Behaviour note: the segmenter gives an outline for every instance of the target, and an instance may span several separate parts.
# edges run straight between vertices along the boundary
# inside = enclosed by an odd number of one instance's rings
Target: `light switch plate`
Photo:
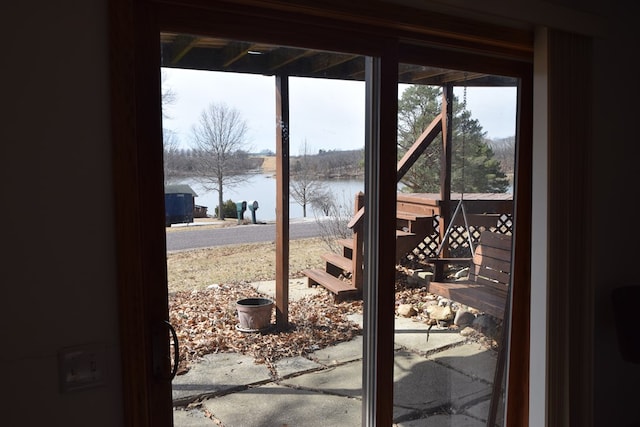
[[[106,376],[105,355],[105,350],[104,345],[96,344],[90,344],[64,348],[58,352],[59,369],[60,387],[62,392],[68,392],[101,386],[104,385]]]

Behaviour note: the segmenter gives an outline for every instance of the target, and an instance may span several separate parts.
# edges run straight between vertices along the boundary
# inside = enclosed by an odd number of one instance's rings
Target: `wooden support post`
[[[275,289],[276,319],[276,328],[280,330],[287,330],[288,324],[289,270],[288,266],[289,260],[289,99],[288,76],[284,75],[276,75],[276,82],[276,206],[276,285]]]
[[[442,118],[443,122],[442,129],[442,151],[440,181],[440,214],[439,226],[440,240],[443,249],[440,255],[442,257],[449,257],[449,246],[447,242],[443,242],[447,228],[451,219],[452,210],[451,197],[451,180],[452,146],[453,89],[453,85],[449,83],[443,86],[442,111]]]

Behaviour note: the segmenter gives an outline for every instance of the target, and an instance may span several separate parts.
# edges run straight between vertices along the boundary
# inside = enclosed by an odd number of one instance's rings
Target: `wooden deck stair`
[[[342,247],[341,253],[326,253],[322,255],[325,265],[325,269],[309,269],[302,272],[308,279],[308,286],[323,286],[334,294],[334,298],[338,301],[350,298],[360,298],[362,294],[361,286],[354,285],[352,278],[354,277],[354,265],[359,265],[362,270],[362,261],[358,262],[353,260],[354,248],[357,244],[357,233],[354,229],[354,237],[350,239],[340,239],[336,242]],[[396,250],[397,258],[400,259],[417,246],[429,233],[433,232],[433,215],[401,211],[398,211],[396,229]],[[362,275],[362,271],[355,273]]]
[[[396,259],[400,260],[427,238],[434,234],[434,219],[438,217],[438,236],[443,239],[445,228],[451,219],[457,225],[455,215],[451,218],[451,177],[444,166],[451,166],[450,154],[443,161],[440,177],[444,177],[439,194],[426,197],[428,193],[414,194],[415,198],[407,194],[402,198],[400,192],[396,198]],[[342,240],[338,241],[342,247],[342,254],[328,254],[322,257],[325,261],[325,269],[311,269],[303,272],[308,278],[309,286],[321,285],[333,292],[337,300],[346,296],[362,295],[364,273],[363,220],[365,213],[363,192],[355,196],[354,215],[347,225],[353,232],[353,239]],[[395,180],[398,184],[414,164],[437,137],[443,133],[443,125],[450,122],[451,118],[450,110],[440,112],[422,132],[397,164]],[[474,225],[483,225],[487,228],[494,226],[502,213],[513,212],[513,201],[507,203],[504,197],[505,207],[498,208],[497,204],[481,209],[482,204],[476,204],[477,214],[483,222],[475,222]],[[493,197],[472,197],[475,201],[482,202],[495,199]],[[436,272],[442,270],[442,262],[436,261]],[[447,105],[447,96],[443,92],[443,106]],[[445,250],[443,257],[448,256]]]
[[[351,298],[361,298],[361,292],[349,282],[334,276],[322,269],[310,269],[303,272],[308,279],[308,285],[310,286],[321,285],[322,286],[334,294],[334,298],[336,301],[340,301]]]

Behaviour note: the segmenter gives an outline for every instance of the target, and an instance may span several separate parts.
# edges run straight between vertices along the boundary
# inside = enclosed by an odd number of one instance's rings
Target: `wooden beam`
[[[365,187],[365,206],[368,213],[365,220],[365,259],[366,279],[363,288],[366,302],[363,319],[366,333],[364,337],[363,382],[363,409],[362,426],[389,426],[393,424],[393,390],[394,386],[393,369],[388,368],[394,366],[394,340],[395,288],[387,285],[395,281],[396,269],[396,229],[388,226],[395,223],[397,183],[392,180],[382,178],[397,167],[397,145],[389,142],[397,139],[398,68],[395,45],[388,45],[386,52],[379,58],[366,58],[367,78],[367,134],[368,148],[365,152],[368,174]]]
[[[289,88],[287,75],[277,75],[276,80],[276,243],[276,329],[283,330],[288,327],[288,318],[289,270],[288,266],[289,258]]]
[[[442,117],[444,113],[440,112],[418,138],[416,140],[412,146],[398,163],[397,168],[397,173],[396,182],[399,182],[406,173],[419,157],[433,141],[438,134],[443,130],[443,123],[448,121]],[[348,224],[348,228],[353,229],[359,225],[364,215],[364,207],[361,207]]]
[[[449,257],[448,245],[444,244],[445,233],[451,218],[451,173],[452,151],[452,134],[453,84],[447,84],[443,86],[442,111],[442,149],[441,162],[440,185],[440,195],[441,205],[439,226],[440,240],[443,250],[441,255],[445,257]]]
[[[359,55],[353,55],[327,54],[321,54],[311,60],[312,65],[311,68],[315,74],[322,71],[327,70],[350,61],[362,57]]]
[[[223,50],[223,56],[224,60],[223,64],[223,68],[229,67],[236,62],[243,58],[251,49],[253,45],[248,43],[240,42],[228,44]]]
[[[303,58],[308,57],[314,54],[314,51],[305,50],[289,49],[279,49],[270,56],[270,61],[268,65],[268,71],[275,72],[279,69],[295,62]]]
[[[192,50],[194,46],[199,42],[199,38],[191,36],[185,35],[177,35],[172,45],[171,52],[171,56],[168,60],[169,63],[173,65],[177,64],[188,52]]]
[[[443,119],[443,115],[441,111],[434,119],[425,130],[416,140],[397,165],[397,175],[396,182],[399,182],[406,173],[419,157],[433,141],[438,134],[442,131]]]

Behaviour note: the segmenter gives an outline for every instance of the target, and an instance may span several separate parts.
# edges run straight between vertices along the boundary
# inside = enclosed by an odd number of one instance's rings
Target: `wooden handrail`
[[[361,218],[363,218],[364,209],[364,195],[362,192],[358,192],[355,197],[355,203],[354,207],[359,211],[356,215],[360,214],[354,225],[353,232],[352,261],[352,283],[361,294],[363,290],[364,276],[363,266],[364,264],[364,238],[363,227],[361,224]]]
[[[398,183],[410,168],[436,137],[442,130],[442,125],[443,115],[442,112],[437,115],[421,135],[416,140],[411,147],[405,154],[402,159],[398,162],[397,169],[397,181]]]
[[[441,112],[436,116],[425,130],[416,140],[412,146],[398,163],[397,170],[396,182],[399,182],[413,164],[442,130],[443,113]],[[364,215],[364,208],[362,206],[347,225],[350,230],[359,225]]]
[[[353,217],[350,221],[347,226],[349,229],[353,229],[355,227],[359,225],[364,215],[364,207],[361,207],[358,211]]]

